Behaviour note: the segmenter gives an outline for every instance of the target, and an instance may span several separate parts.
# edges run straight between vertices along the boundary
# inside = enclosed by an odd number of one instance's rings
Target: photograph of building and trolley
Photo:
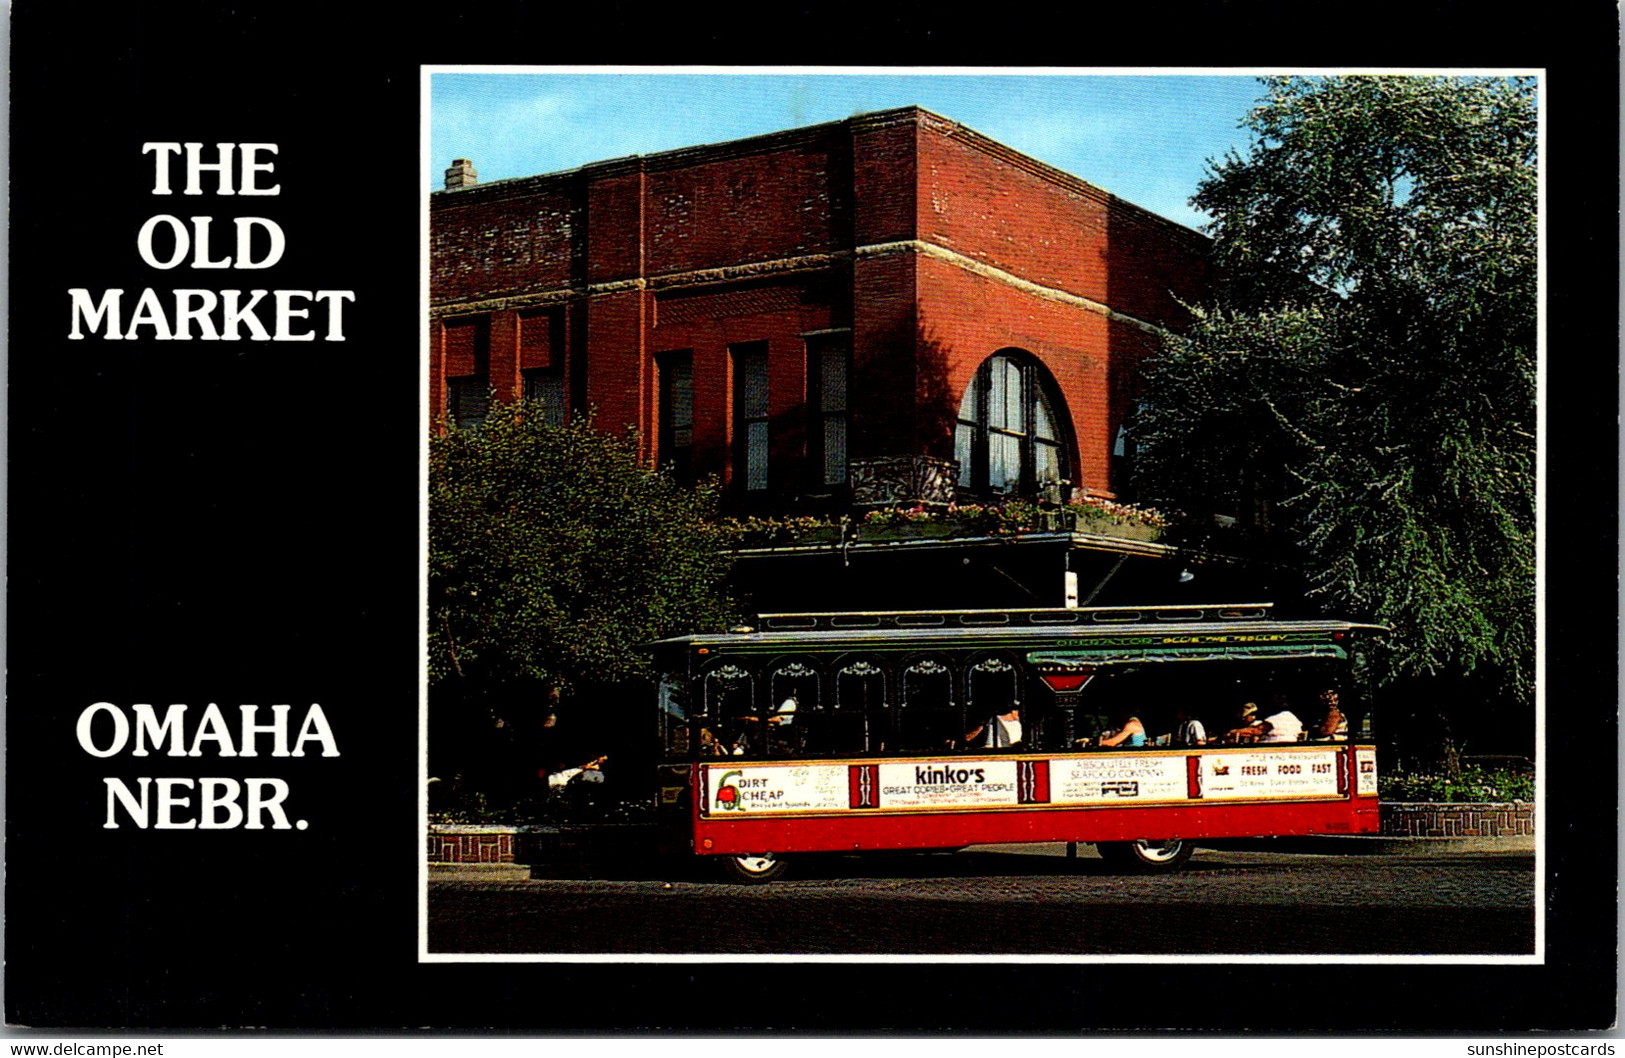
[[[1529,76],[1202,77],[755,75],[446,70],[424,74],[437,188],[428,195],[426,808],[429,814],[424,957],[1314,955],[1535,957],[1537,703],[1533,692],[1537,81]],[[1032,112],[1070,137],[1031,137],[1055,157],[1090,141],[1139,178],[1216,128],[1228,136],[1181,175],[1152,173],[1189,204],[1174,221],[955,118],[952,105],[977,113]],[[479,146],[575,137],[589,154],[536,174],[482,169]],[[699,130],[692,142],[616,137],[656,100]],[[1328,919],[1291,935],[1256,929],[1285,906]],[[1389,901],[1390,930],[1372,931],[1353,905]],[[848,105],[833,119],[771,121]],[[864,106],[899,94],[937,104]]]

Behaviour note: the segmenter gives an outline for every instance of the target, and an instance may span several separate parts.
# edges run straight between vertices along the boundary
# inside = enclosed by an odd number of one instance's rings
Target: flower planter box
[[[908,523],[874,527],[865,526],[859,529],[855,537],[855,542],[878,542],[919,539],[942,539],[957,535],[968,535],[962,526],[945,522],[923,520],[917,523]]]

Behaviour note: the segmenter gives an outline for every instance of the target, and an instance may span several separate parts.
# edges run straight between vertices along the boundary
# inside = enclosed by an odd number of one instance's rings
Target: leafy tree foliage
[[[1140,498],[1189,512],[1189,532],[1214,513],[1228,514],[1297,550],[1313,593],[1330,608],[1369,616],[1393,629],[1383,678],[1493,670],[1507,690],[1527,695],[1532,681],[1536,449],[1536,106],[1533,85],[1520,79],[1387,77],[1275,78],[1245,123],[1254,136],[1249,150],[1214,163],[1192,202],[1211,215],[1219,299],[1199,312],[1190,333],[1170,341],[1150,370],[1145,408],[1137,424]]]
[[[557,427],[520,404],[493,404],[490,415],[478,429],[447,428],[430,441],[429,665],[431,684],[480,690],[524,688],[533,702],[544,688],[573,689],[643,676],[648,660],[638,645],[662,636],[717,627],[726,622],[730,604],[720,585],[727,570],[725,530],[715,521],[715,490],[686,488],[639,464],[633,441],[599,431],[589,423]]]

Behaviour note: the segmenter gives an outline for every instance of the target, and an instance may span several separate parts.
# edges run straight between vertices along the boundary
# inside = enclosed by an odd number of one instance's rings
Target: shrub
[[[1379,792],[1381,800],[1396,802],[1431,802],[1446,803],[1534,801],[1534,774],[1506,769],[1484,769],[1465,766],[1456,779],[1437,773],[1399,771],[1379,775]]]

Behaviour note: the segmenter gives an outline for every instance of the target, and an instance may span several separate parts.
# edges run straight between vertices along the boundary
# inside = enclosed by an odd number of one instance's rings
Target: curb
[[[1501,855],[1530,856],[1535,852],[1535,839],[1531,836],[1491,838],[1427,838],[1372,835],[1309,835],[1303,836],[1196,840],[1198,850],[1267,852],[1323,855],[1427,857],[1449,855]],[[1044,842],[1029,844],[1004,843],[972,845],[961,851],[1021,855],[1066,856],[1066,843]],[[1086,859],[1097,855],[1090,843],[1079,843],[1077,855]]]
[[[1532,855],[1536,850],[1534,836],[1437,838],[1376,835],[1309,835],[1276,838],[1232,839],[1196,843],[1202,848],[1311,853],[1338,855],[1430,856],[1460,854],[1487,854]]]
[[[517,881],[528,880],[531,876],[531,867],[527,864],[505,863],[451,863],[432,862],[428,864],[430,881]]]

